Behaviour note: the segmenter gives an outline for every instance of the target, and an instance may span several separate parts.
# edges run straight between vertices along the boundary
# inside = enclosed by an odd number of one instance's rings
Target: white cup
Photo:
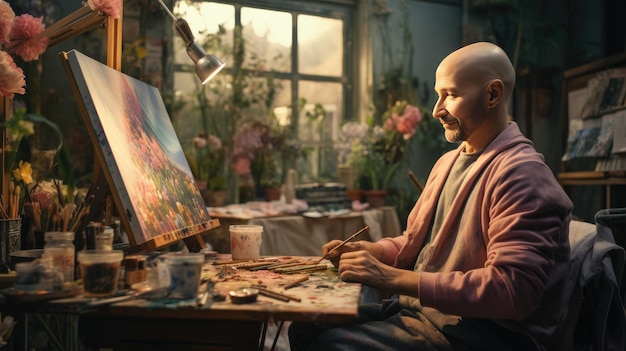
[[[263,227],[259,225],[229,225],[232,259],[237,260],[241,259],[248,260],[255,260],[260,258],[260,249],[262,238]]]
[[[165,261],[169,270],[171,280],[169,288],[169,297],[176,299],[187,299],[197,297],[201,279],[202,268],[204,261],[204,254],[200,253],[181,253],[171,253],[165,255]]]

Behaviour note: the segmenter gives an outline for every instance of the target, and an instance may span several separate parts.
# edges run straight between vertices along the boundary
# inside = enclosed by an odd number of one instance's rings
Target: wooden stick
[[[302,265],[277,269],[273,270],[278,273],[290,273],[299,271],[318,267],[322,267],[326,268],[326,266],[319,266],[316,264],[312,264],[314,265]]]
[[[303,276],[303,277],[296,279],[293,281],[284,286],[284,289],[287,290],[309,279],[309,276],[307,275]]]
[[[355,233],[327,252],[317,263],[321,262],[322,260],[327,259],[329,258],[329,254],[335,250],[338,249],[343,246],[348,242],[364,232],[370,228],[367,225]]]
[[[303,269],[295,271],[288,272],[284,272],[284,274],[297,274],[295,273],[303,274],[307,274],[328,269],[328,267],[324,265],[319,265],[317,266]]]
[[[214,260],[213,265],[229,265],[241,263],[247,262],[251,262],[251,260],[224,260],[222,261],[215,261]]]
[[[419,181],[413,172],[409,170],[408,173],[409,178],[410,180],[419,192],[419,193],[423,192],[423,186]]]
[[[259,290],[259,294],[268,297],[280,300],[285,302],[289,302],[291,300],[298,302],[301,302],[301,298],[281,293],[261,287],[253,285],[251,287]]]

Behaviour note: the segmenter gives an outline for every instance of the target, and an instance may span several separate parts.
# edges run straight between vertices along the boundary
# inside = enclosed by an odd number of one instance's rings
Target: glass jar
[[[58,268],[62,274],[64,282],[74,282],[75,260],[74,232],[46,232],[44,236],[45,242],[42,257],[52,257],[53,266]]]

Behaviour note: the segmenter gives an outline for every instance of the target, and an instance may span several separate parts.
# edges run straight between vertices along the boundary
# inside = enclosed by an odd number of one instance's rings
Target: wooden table
[[[253,350],[263,348],[265,327],[268,321],[305,321],[338,324],[351,323],[356,317],[361,285],[340,281],[334,269],[304,274],[283,274],[265,270],[251,271],[232,265],[215,265],[207,262],[203,275],[215,281],[214,287],[216,291],[226,294],[229,290],[253,284],[263,284],[268,289],[295,297],[302,300],[285,302],[260,295],[256,302],[248,304],[233,304],[229,298],[221,302],[209,300],[204,306],[198,306],[195,299],[181,301],[168,299],[156,300],[134,299],[116,303],[106,307],[90,308],[82,296],[49,302],[42,305],[23,305],[23,309],[29,312],[75,313],[79,315],[78,332],[85,348],[111,348],[118,350]],[[305,276],[309,279],[286,291],[283,287],[294,280]],[[284,256],[276,259],[282,261],[305,258]]]

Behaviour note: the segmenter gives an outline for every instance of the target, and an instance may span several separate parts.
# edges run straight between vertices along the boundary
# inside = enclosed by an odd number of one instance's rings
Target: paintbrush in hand
[[[345,244],[364,232],[370,228],[367,225],[355,233],[327,252],[317,263],[319,263],[323,260],[329,258],[330,253],[337,249],[338,249],[345,245]]]

